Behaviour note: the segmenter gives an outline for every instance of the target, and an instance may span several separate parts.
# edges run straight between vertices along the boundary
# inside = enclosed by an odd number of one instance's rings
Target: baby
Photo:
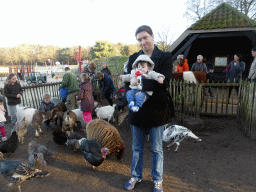
[[[134,112],[137,112],[139,109],[148,98],[148,97],[152,95],[154,93],[151,91],[142,91],[142,79],[153,79],[157,81],[159,82],[157,83],[163,84],[165,77],[165,76],[161,74],[154,71],[153,70],[154,66],[154,62],[151,60],[149,56],[145,55],[140,55],[135,61],[132,66],[133,69],[130,74],[125,75],[121,75],[120,78],[123,82],[129,82],[130,80],[130,88],[132,89],[127,92],[127,100],[129,104],[129,108]]]

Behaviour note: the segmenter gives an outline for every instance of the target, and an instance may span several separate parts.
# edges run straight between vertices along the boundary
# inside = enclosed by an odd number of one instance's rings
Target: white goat
[[[32,122],[33,115],[34,115],[37,110],[38,109],[30,108],[31,107],[18,106],[17,109],[17,122],[21,122],[25,116],[26,125],[27,124],[31,124]]]
[[[51,97],[50,101],[54,104],[55,107],[58,103],[62,102],[62,99],[57,97]]]
[[[112,105],[114,106],[109,106],[111,105],[96,108],[95,111],[97,115],[98,118],[101,119],[107,119],[109,123],[109,121],[113,118],[113,122],[114,120],[115,122],[114,115],[116,104]]]

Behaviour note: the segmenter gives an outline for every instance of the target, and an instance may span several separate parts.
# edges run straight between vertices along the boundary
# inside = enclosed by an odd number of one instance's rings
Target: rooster
[[[74,139],[67,142],[67,145],[70,145],[76,148],[76,149],[80,149],[83,157],[85,160],[87,166],[88,166],[87,161],[93,166],[93,169],[98,166],[102,164],[102,163],[106,158],[106,154],[107,154],[109,150],[105,147],[102,148],[100,144],[94,139],[91,139],[89,140],[85,138],[83,138],[79,140]]]
[[[7,187],[11,187],[15,182],[18,186],[19,192],[21,192],[20,185],[20,183],[24,181],[29,178],[34,177],[39,177],[48,176],[49,174],[49,172],[40,170],[39,169],[35,169],[29,166],[28,164],[21,161],[17,161],[5,160],[3,159],[3,155],[0,151],[0,172],[3,176],[6,179],[10,182]]]
[[[180,144],[183,140],[184,139],[188,137],[191,137],[197,140],[198,141],[202,141],[201,139],[194,134],[193,135],[192,131],[187,128],[183,126],[177,125],[172,125],[166,129],[165,130],[163,134],[163,141],[168,143],[171,142],[167,147],[168,148],[172,145],[176,143],[177,146],[175,150],[174,150],[176,153]]]

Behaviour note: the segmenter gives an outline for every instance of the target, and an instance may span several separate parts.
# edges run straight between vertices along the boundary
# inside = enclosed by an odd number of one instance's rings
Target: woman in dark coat
[[[7,77],[4,87],[4,92],[5,98],[6,96],[8,100],[7,104],[9,116],[11,117],[11,122],[13,125],[15,124],[17,120],[17,115],[16,117],[17,111],[17,107],[21,102],[21,96],[23,92],[23,91],[20,84],[17,79],[16,75],[12,73],[10,73]]]
[[[88,75],[86,73],[82,73],[84,74],[81,74],[81,79],[82,83],[80,85],[80,89],[78,97],[77,95],[77,100],[81,100],[81,110],[83,113],[83,117],[86,123],[89,123],[92,119],[92,118],[91,114],[93,109],[95,108],[94,103],[93,93],[92,84],[90,83],[90,79]]]

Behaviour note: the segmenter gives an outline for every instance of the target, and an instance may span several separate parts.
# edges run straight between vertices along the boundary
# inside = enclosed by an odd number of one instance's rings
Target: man
[[[155,64],[155,71],[164,75],[165,79],[163,84],[159,84],[157,81],[150,79],[142,79],[142,89],[145,91],[153,91],[153,95],[149,97],[140,109],[136,113],[129,109],[128,121],[131,127],[133,139],[132,150],[133,148],[133,156],[131,168],[131,178],[125,185],[125,190],[132,190],[137,182],[141,181],[143,177],[142,175],[143,169],[143,150],[146,137],[149,133],[151,139],[153,156],[153,160],[152,175],[154,183],[154,192],[162,192],[163,190],[162,185],[163,177],[163,146],[162,142],[164,127],[165,124],[169,123],[170,118],[174,116],[174,112],[172,100],[168,90],[169,86],[169,82],[172,74],[172,62],[171,64],[172,57],[169,52],[160,51],[154,43],[154,35],[151,28],[145,25],[141,25],[135,32],[135,36],[139,44],[142,49],[138,52],[131,55],[124,71],[131,73],[133,63],[140,55],[144,54],[148,55]]]
[[[115,88],[112,80],[108,75],[107,73],[97,72],[96,71],[95,78],[95,79],[99,80],[99,87],[101,90],[102,88],[103,94],[111,106],[113,105],[113,103],[112,99],[114,94]]]
[[[191,71],[204,71],[206,73],[208,72],[207,67],[205,63],[203,63],[203,57],[202,55],[198,55],[197,57],[197,61],[192,65]]]
[[[184,59],[184,55],[179,55],[177,56],[177,60],[178,66],[177,64],[176,72],[180,72],[189,71],[189,67],[188,64],[187,59]]]
[[[67,106],[68,110],[72,110],[78,108],[78,106],[76,100],[76,96],[78,96],[79,92],[79,84],[76,77],[71,71],[69,67],[65,67],[65,73],[63,77],[62,84],[61,83],[60,88],[66,88],[68,90],[67,101]]]
[[[254,47],[251,52],[253,57],[254,57],[254,59],[251,65],[248,77],[248,81],[249,80],[252,82],[256,83],[256,47]]]

